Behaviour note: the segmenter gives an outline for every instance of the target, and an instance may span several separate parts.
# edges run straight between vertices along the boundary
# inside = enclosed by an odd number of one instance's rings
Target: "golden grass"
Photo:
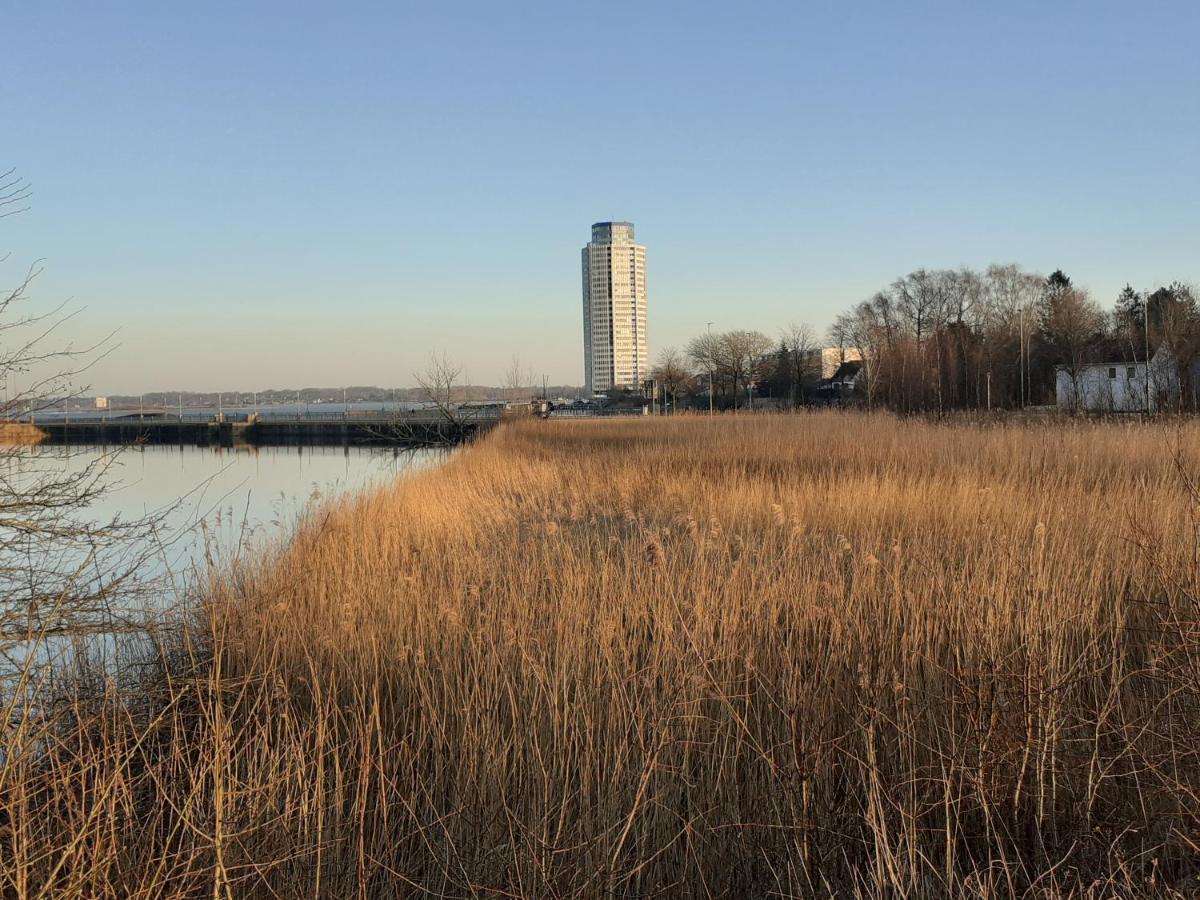
[[[35,426],[27,423],[5,422],[0,422],[0,445],[32,445],[40,443],[45,439],[46,433]]]
[[[1188,893],[1200,871],[1200,645],[1197,505],[1186,478],[1200,467],[1197,424],[939,425],[878,415],[824,413],[782,417],[509,423],[442,466],[377,493],[321,507],[280,554],[220,578],[205,602],[205,623],[164,654],[140,701],[75,701],[71,715],[0,771],[0,882],[8,893],[100,896],[783,897],[816,895],[898,897]]]

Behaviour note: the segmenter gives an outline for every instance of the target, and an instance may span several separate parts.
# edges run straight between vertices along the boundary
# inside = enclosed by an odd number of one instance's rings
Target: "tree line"
[[[652,373],[666,402],[680,406],[744,407],[767,397],[775,405],[792,406],[819,401],[832,393],[822,390],[821,347],[841,348],[846,360],[861,358],[852,396],[854,402],[906,412],[1020,407],[1054,404],[1059,369],[1075,380],[1089,363],[1143,363],[1161,349],[1177,373],[1170,396],[1160,398],[1167,408],[1196,410],[1198,402],[1196,379],[1190,376],[1200,365],[1200,305],[1195,288],[1180,281],[1142,292],[1127,284],[1107,310],[1059,269],[1047,277],[1010,265],[993,265],[980,272],[969,268],[913,271],[837,316],[823,343],[808,325],[791,325],[774,338],[757,331],[707,332],[689,341],[682,351],[669,347],[660,354]]]

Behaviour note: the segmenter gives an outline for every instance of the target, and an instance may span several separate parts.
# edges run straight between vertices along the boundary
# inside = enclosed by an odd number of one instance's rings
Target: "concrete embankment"
[[[128,418],[80,421],[61,419],[30,424],[13,423],[10,427],[41,436],[42,441],[53,444],[119,445],[141,443],[210,446],[230,446],[241,443],[257,445],[416,445],[458,443],[495,424],[497,417],[455,418],[423,415],[402,417],[276,418],[252,418],[246,421],[191,421],[174,418]]]

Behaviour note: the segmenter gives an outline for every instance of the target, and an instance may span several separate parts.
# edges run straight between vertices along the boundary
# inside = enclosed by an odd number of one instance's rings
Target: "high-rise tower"
[[[589,395],[608,391],[612,387],[639,388],[649,373],[646,327],[645,247],[634,243],[634,225],[628,222],[599,222],[592,225],[592,239],[582,251],[584,355],[586,389]]]

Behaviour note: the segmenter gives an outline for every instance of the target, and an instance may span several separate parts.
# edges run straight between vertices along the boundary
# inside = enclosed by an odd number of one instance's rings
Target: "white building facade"
[[[634,224],[627,222],[599,222],[592,225],[592,239],[582,251],[584,357],[586,389],[589,395],[605,392],[615,387],[638,388],[649,376],[650,367],[646,331],[647,309],[645,247],[634,242]]]
[[[1179,381],[1174,354],[1161,347],[1151,358],[1148,370],[1146,363],[1137,361],[1129,362],[1115,361],[1085,364],[1072,371],[1069,367],[1062,365],[1056,367],[1056,402],[1060,409],[1071,411],[1116,412],[1156,412],[1166,399],[1178,392]]]

